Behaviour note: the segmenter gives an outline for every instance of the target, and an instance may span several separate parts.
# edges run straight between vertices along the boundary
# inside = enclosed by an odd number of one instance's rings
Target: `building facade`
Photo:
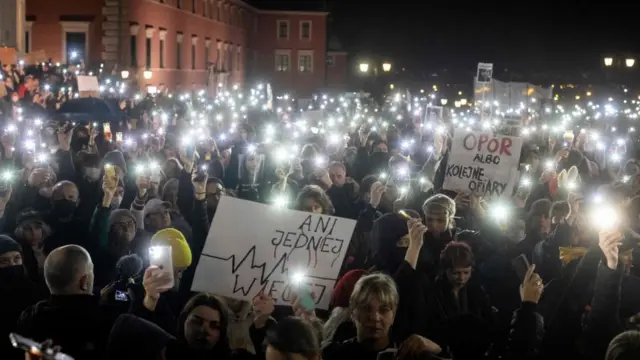
[[[338,83],[335,66],[342,63],[336,59],[335,65],[328,65],[326,26],[328,13],[314,12],[264,11],[239,0],[61,0],[27,0],[24,44],[25,52],[42,50],[55,62],[66,63],[83,60],[89,65],[104,64],[104,70],[118,74],[125,70],[142,86],[164,84],[171,88],[186,89],[209,87],[213,89],[226,88],[236,84],[242,86],[247,81],[269,81],[277,93],[287,92],[305,97],[328,86],[328,79]],[[143,77],[144,70],[151,70],[152,76],[149,80]]]

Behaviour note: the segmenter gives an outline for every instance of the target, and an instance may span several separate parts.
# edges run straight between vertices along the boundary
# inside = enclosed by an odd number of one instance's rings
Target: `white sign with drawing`
[[[193,291],[208,292],[237,299],[250,301],[260,293],[271,296],[278,305],[290,305],[291,296],[296,290],[291,283],[292,278],[304,274],[303,283],[315,296],[317,308],[328,309],[332,292],[344,259],[356,224],[353,220],[280,208],[230,197],[222,197],[220,202],[199,261],[192,287]]]
[[[495,135],[489,133],[456,131],[452,141],[451,153],[446,167],[443,188],[456,191],[462,190],[488,197],[498,197],[504,195],[508,196],[512,194],[515,185],[518,172],[519,161],[523,142],[522,138],[509,136]]]

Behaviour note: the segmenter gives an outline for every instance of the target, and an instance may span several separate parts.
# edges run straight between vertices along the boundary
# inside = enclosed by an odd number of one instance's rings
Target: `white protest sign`
[[[345,256],[356,222],[353,220],[280,208],[230,197],[222,197],[219,204],[196,270],[192,291],[213,293],[237,299],[250,301],[261,292],[273,298],[277,305],[290,305],[291,296],[297,290],[289,284],[294,275],[304,273],[303,283],[315,294],[317,308],[328,309],[331,295]]]
[[[445,172],[444,189],[469,191],[484,196],[492,197],[512,194],[517,178],[520,154],[523,142],[521,138],[501,135],[493,135],[489,133],[456,131],[452,141],[451,153],[449,157]]]
[[[82,76],[78,75],[77,78],[78,91],[81,92],[87,91],[88,92],[100,91],[99,85],[98,78],[95,76]]]

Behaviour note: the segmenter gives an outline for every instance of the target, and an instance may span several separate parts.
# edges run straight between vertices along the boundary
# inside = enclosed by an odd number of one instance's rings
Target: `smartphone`
[[[109,165],[105,165],[104,170],[105,168],[105,175],[110,178],[114,178],[116,177],[116,173],[115,168],[113,165],[107,164]]]
[[[399,212],[398,210],[398,214],[402,217],[407,220],[411,219],[411,218],[404,210],[400,210]]]
[[[9,337],[11,343],[14,348],[20,349],[25,351],[32,355],[42,358],[46,360],[75,360],[70,356],[60,352],[56,353],[51,349],[43,349],[41,344],[31,339],[22,336],[15,333],[10,333]]]
[[[116,143],[122,143],[123,141],[123,133],[121,132],[116,132]]]
[[[105,122],[104,124],[103,122],[103,131],[105,138],[108,142],[112,142],[112,140],[113,140],[109,122]]]
[[[315,301],[311,295],[311,291],[307,286],[303,284],[294,285],[296,294],[298,299],[298,301],[301,307],[310,312],[313,312],[315,309]]]
[[[127,302],[129,301],[129,297],[127,293],[123,291],[119,290],[116,290],[115,293],[115,299],[116,301]]]
[[[397,353],[397,349],[391,348],[390,348],[383,351],[379,352],[376,358],[376,360],[394,360]]]
[[[512,260],[512,265],[514,268],[521,282],[523,282],[525,279],[526,274],[530,265],[529,261],[528,260],[525,255],[522,254]]]
[[[172,260],[172,250],[171,246],[161,245],[163,246],[151,246],[149,249],[149,253],[150,265],[156,266],[162,270],[170,279],[165,286],[160,289],[172,289],[175,283],[173,263]]]

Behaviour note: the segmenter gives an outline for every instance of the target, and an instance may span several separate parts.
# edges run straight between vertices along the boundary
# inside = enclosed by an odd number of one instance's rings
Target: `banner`
[[[230,197],[222,197],[214,218],[195,273],[192,291],[212,293],[237,299],[250,301],[260,293],[271,296],[278,305],[290,305],[292,295],[297,290],[290,280],[304,275],[302,282],[315,296],[317,308],[328,309],[332,292],[344,259],[356,222],[353,220],[280,208]]]
[[[494,79],[489,83],[483,83],[476,79],[474,90],[474,98],[476,102],[489,103],[494,112],[502,112],[506,113],[520,109],[530,107],[539,108],[540,104],[552,100],[553,92],[551,87],[547,88],[526,83],[516,82],[504,82]]]
[[[478,63],[477,70],[476,78],[479,83],[490,83],[492,80],[493,64],[491,63]]]
[[[488,133],[456,131],[452,141],[451,153],[447,163],[443,188],[456,191],[466,191],[488,197],[497,197],[504,195],[511,196],[517,179],[519,160],[523,142],[521,138],[508,136],[494,135]]]

